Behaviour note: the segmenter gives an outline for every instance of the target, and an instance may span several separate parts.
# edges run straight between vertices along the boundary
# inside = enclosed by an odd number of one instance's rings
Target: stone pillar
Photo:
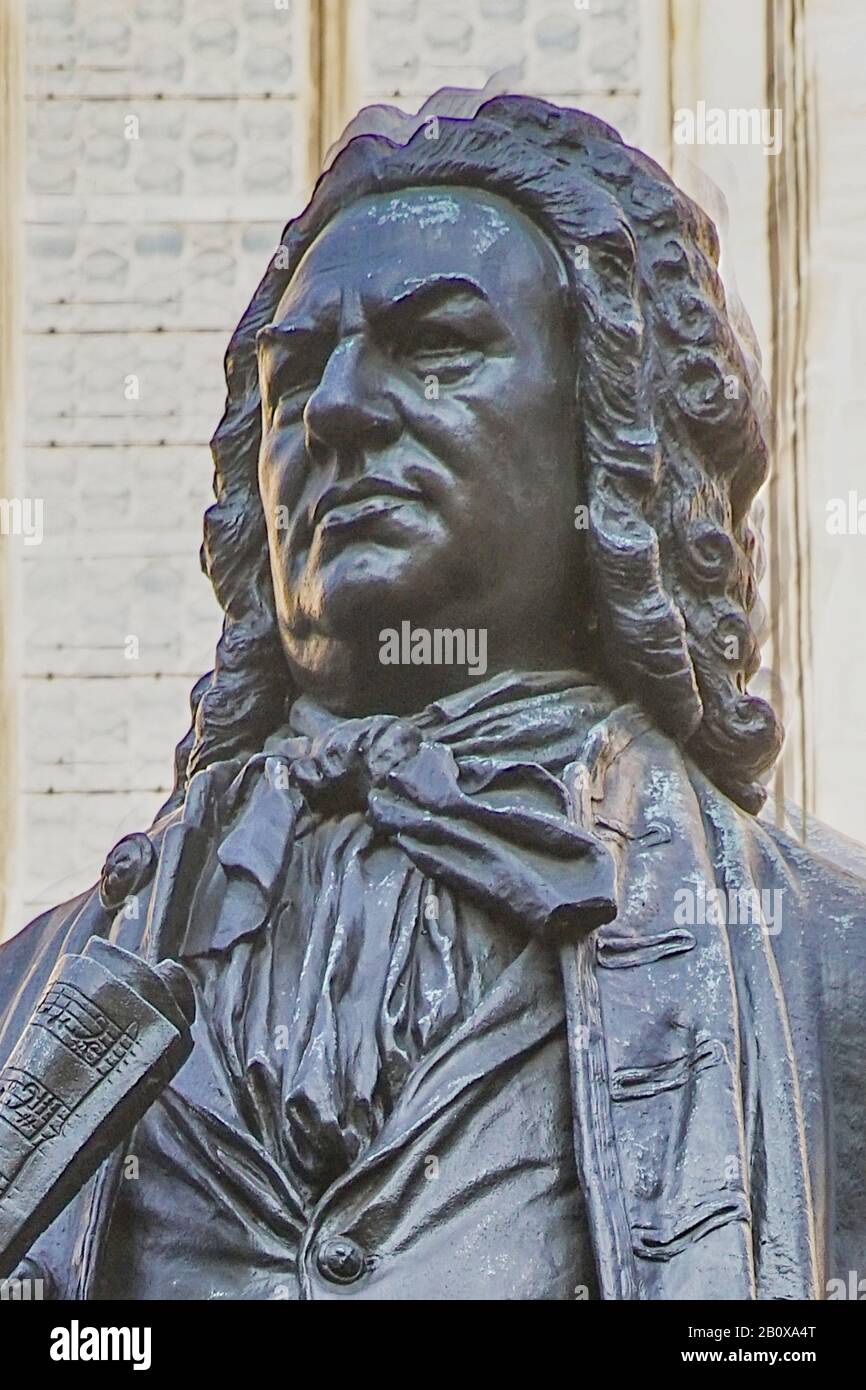
[[[16,0],[0,0],[0,498],[10,498],[18,494],[19,415],[21,398],[20,341],[22,259],[20,253],[20,233],[22,213],[23,129],[23,102],[21,14]],[[16,665],[14,654],[15,537],[0,533],[0,938],[14,892],[17,812]]]

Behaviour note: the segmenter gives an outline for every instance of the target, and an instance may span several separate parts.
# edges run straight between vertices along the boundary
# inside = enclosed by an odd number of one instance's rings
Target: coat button
[[[366,1271],[366,1253],[354,1240],[344,1236],[339,1236],[324,1240],[318,1247],[317,1256],[317,1266],[323,1277],[334,1283],[347,1284],[357,1281]]]
[[[146,834],[138,832],[122,838],[110,852],[103,868],[100,882],[99,895],[102,906],[108,911],[116,911],[124,901],[145,886],[152,876],[156,865],[157,857],[153,844]]]

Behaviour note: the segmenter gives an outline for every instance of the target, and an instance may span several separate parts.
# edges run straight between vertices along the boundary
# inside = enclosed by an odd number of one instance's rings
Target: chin
[[[430,591],[436,587],[436,558],[422,559],[417,553],[401,548],[367,543],[346,546],[305,578],[298,593],[298,609],[313,629],[331,638],[357,641],[359,632],[369,631],[378,644],[379,630],[407,618],[417,618],[429,608]]]

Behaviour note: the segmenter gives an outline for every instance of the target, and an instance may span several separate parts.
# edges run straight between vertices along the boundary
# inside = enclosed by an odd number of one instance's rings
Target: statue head
[[[329,220],[302,257],[271,322],[258,332],[262,425],[258,479],[267,526],[276,617],[292,683],[338,713],[411,712],[493,670],[568,668],[587,644],[589,607],[578,577],[575,352],[563,259],[532,220],[492,192],[448,185],[374,193],[349,204]],[[395,635],[408,629],[450,634],[444,661],[406,663]]]
[[[749,810],[764,800],[759,778],[778,754],[782,733],[770,706],[746,689],[759,664],[757,579],[761,553],[748,510],[767,472],[764,391],[756,365],[733,331],[717,271],[718,241],[713,224],[656,165],[596,118],[528,98],[499,96],[467,118],[415,121],[405,141],[364,133],[344,144],[301,216],[292,221],[228,347],[226,409],[212,441],[217,501],[206,515],[202,560],[226,616],[214,668],[192,692],[196,727],[178,749],[178,790],[192,772],[219,758],[253,753],[284,720],[287,701],[304,689],[342,713],[415,709],[425,688],[403,667],[399,698],[378,661],[380,631],[401,624],[486,629],[491,670],[578,666],[648,711],[721,788]]]

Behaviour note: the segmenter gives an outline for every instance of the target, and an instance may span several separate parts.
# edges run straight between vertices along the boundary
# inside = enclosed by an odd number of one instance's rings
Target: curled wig
[[[734,333],[718,273],[718,238],[711,220],[649,159],[596,117],[526,97],[502,96],[485,102],[472,116],[407,117],[408,139],[368,132],[349,138],[320,179],[307,209],[287,226],[271,263],[230,341],[226,356],[227,406],[212,441],[216,502],[206,513],[202,560],[225,616],[213,670],[193,690],[194,726],[177,750],[174,806],[193,772],[219,759],[254,753],[283,720],[292,686],[277,632],[256,460],[262,433],[255,333],[270,320],[303,254],[334,214],[364,195],[416,186],[457,185],[487,190],[512,201],[548,235],[568,267],[575,340],[592,346],[577,353],[578,459],[588,511],[586,563],[598,622],[599,677],[625,698],[636,699],[730,797],[755,813],[765,798],[760,778],[778,755],[783,732],[770,706],[746,689],[759,664],[759,543],[748,510],[767,473],[766,396],[756,363]]]

